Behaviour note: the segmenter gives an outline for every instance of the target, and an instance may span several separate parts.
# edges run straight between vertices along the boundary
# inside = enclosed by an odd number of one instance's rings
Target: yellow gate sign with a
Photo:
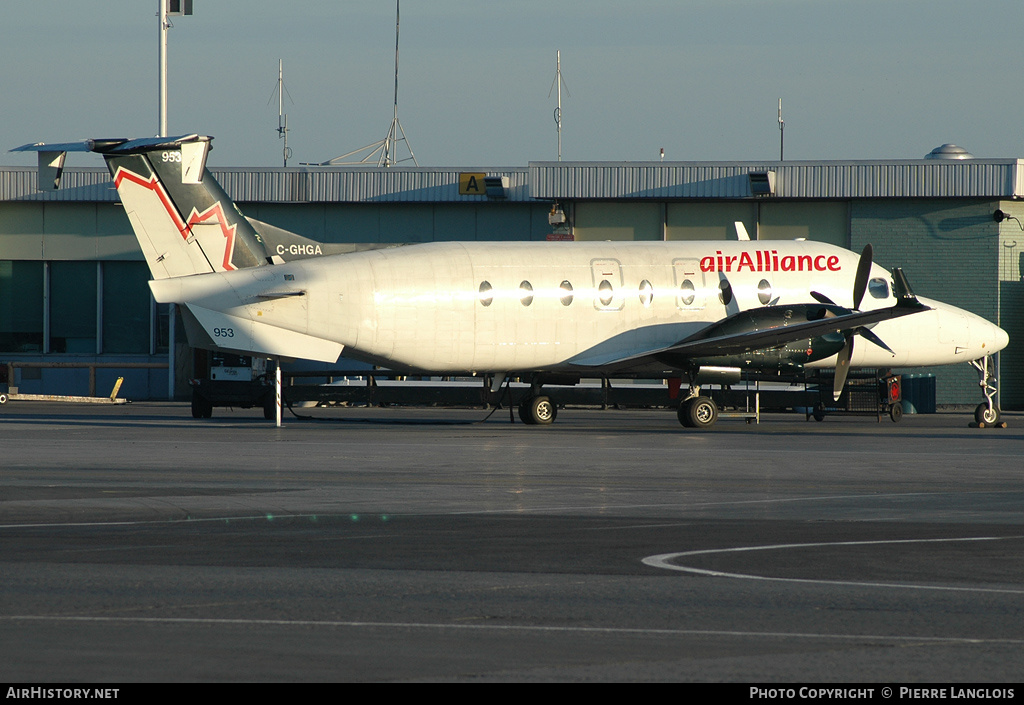
[[[485,173],[461,172],[459,175],[459,194],[464,195],[477,196],[486,195],[486,189],[484,180],[486,175]]]

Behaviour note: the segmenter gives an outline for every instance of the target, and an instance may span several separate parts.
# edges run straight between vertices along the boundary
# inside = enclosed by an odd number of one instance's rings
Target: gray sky
[[[662,147],[667,160],[774,160],[779,157],[778,99],[782,97],[787,160],[920,158],[937,145],[952,141],[980,157],[1024,157],[1024,52],[1017,36],[1024,27],[1024,2],[1013,0],[405,0],[401,4],[400,121],[421,166],[517,166],[558,157],[552,89],[558,49],[568,93],[563,93],[563,160],[656,160]],[[393,117],[395,0],[195,0],[195,16],[175,18],[169,41],[169,133],[205,133],[216,137],[210,163],[222,166],[280,166],[276,88],[278,59],[284,60],[292,165],[328,159],[384,138]],[[1,150],[32,142],[111,136],[140,137],[157,133],[157,0],[104,0],[100,2],[24,1],[5,4],[0,30]],[[35,163],[27,154],[3,154],[5,166]],[[78,155],[73,165],[94,163]]]

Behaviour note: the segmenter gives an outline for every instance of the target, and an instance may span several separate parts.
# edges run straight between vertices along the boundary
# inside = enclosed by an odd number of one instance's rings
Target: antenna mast
[[[561,91],[564,82],[562,78],[560,64],[560,50],[556,50],[556,76],[553,82],[552,88],[549,92],[549,98],[551,97],[551,93],[554,92],[557,85],[557,106],[554,112],[554,119],[557,125],[558,145],[558,161],[562,160],[562,145],[561,134],[562,124]],[[570,94],[566,85],[566,92]]]
[[[165,0],[158,0],[159,35],[158,56],[158,137],[166,136],[167,130],[167,30],[170,25],[167,16],[167,4]]]
[[[287,168],[287,163],[292,154],[292,150],[288,146],[288,131],[287,114],[283,114],[283,96],[286,90],[283,80],[283,60],[279,60],[279,74],[277,87],[275,90],[279,99],[279,122],[277,130],[279,134],[279,139],[284,139],[283,154],[283,166]]]
[[[784,121],[782,115],[782,100],[780,97],[778,105],[778,120],[780,132],[780,161],[784,161]]]
[[[396,34],[395,59],[394,104],[393,119],[387,135],[384,139],[374,143],[319,164],[320,166],[339,165],[351,165],[368,164],[375,155],[379,155],[377,166],[390,167],[409,160],[413,161],[415,165],[419,166],[398,116],[399,45],[400,13],[400,0],[396,0]],[[409,156],[403,159],[397,158],[397,142],[404,142],[409,152]],[[357,161],[345,161],[347,157],[368,151],[366,156]]]

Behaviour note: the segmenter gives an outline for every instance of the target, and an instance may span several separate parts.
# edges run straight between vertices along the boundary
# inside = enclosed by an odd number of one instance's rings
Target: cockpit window
[[[883,278],[872,278],[868,284],[868,290],[871,296],[876,299],[885,299],[889,298],[889,286],[887,281]]]

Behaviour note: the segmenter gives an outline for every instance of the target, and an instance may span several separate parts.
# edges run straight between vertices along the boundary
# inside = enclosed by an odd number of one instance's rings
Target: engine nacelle
[[[790,369],[833,356],[843,348],[846,338],[840,333],[836,332],[812,338],[807,338],[770,348],[755,349],[725,355],[694,358],[689,361],[700,366],[722,367],[774,369]],[[850,310],[834,304],[808,303],[783,306],[772,306],[742,311],[709,327],[701,332],[700,338],[706,339],[771,329],[850,313]]]

